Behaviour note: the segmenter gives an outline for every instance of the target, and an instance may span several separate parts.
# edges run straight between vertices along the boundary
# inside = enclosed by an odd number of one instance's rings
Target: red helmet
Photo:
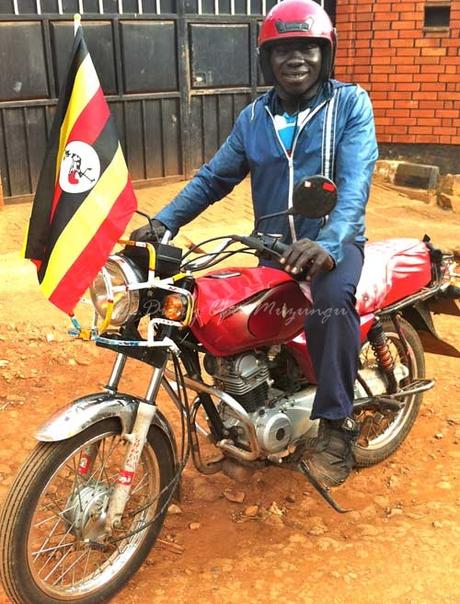
[[[322,7],[312,0],[283,0],[282,2],[274,6],[267,15],[262,24],[258,40],[259,60],[264,77],[267,84],[274,84],[274,79],[270,63],[270,48],[273,43],[286,39],[303,38],[318,42],[322,50],[322,65],[320,77],[323,81],[328,79],[331,75],[334,63],[336,47],[336,32],[328,15]]]

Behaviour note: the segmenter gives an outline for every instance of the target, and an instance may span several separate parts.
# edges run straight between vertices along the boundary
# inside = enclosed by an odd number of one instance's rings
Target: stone
[[[440,172],[438,166],[419,164],[407,162],[401,162],[398,166],[395,175],[394,184],[402,186],[425,189],[435,189],[437,186]]]
[[[189,524],[189,529],[192,530],[198,530],[201,526],[202,525],[198,522],[193,522]]]
[[[235,503],[243,503],[245,499],[246,495],[243,491],[237,491],[230,489],[225,489],[223,493],[225,498],[229,501]]]
[[[436,202],[439,207],[444,210],[458,212],[460,211],[460,198],[458,197],[438,192],[436,196]]]
[[[444,434],[441,432],[439,432],[434,435],[434,438],[440,440],[444,438]]]
[[[183,513],[181,508],[177,505],[175,504],[171,504],[168,509],[168,513],[174,515],[180,515]]]
[[[257,505],[253,505],[245,508],[244,513],[245,516],[250,517],[256,517],[259,512],[259,506]]]

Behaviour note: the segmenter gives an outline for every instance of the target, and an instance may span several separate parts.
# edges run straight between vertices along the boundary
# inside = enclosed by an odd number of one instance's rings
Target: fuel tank
[[[296,336],[303,330],[304,322],[309,304],[297,282],[284,271],[267,267],[247,268],[238,268],[234,269],[228,268],[213,271],[196,280],[195,299],[195,316],[191,329],[196,338],[215,356],[227,356],[257,347],[283,343]]]

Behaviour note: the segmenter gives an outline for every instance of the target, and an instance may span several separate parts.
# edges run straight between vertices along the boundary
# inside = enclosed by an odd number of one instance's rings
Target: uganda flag
[[[58,308],[70,314],[105,262],[115,243],[119,239],[136,208],[136,200],[114,123],[83,37],[82,28],[76,30],[67,76],[61,90],[34,201],[27,235],[24,255],[36,264],[40,287],[45,296]]]

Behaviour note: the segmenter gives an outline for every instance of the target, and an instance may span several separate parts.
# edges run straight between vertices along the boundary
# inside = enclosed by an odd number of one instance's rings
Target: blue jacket
[[[342,259],[342,244],[352,241],[364,242],[364,216],[374,165],[378,155],[372,107],[367,93],[358,86],[330,80],[322,87],[305,119],[300,123],[291,154],[287,153],[274,127],[272,110],[275,92],[271,90],[242,110],[228,138],[210,161],[204,165],[184,189],[155,217],[175,233],[212,203],[224,198],[250,171],[255,218],[286,209],[292,205],[292,195],[295,184],[304,178],[316,174],[322,174],[334,179],[338,189],[338,202],[325,225],[322,220],[312,220],[301,216],[279,217],[262,222],[260,226],[265,233],[281,233],[286,244],[304,237],[316,241],[327,250],[337,263]]]

